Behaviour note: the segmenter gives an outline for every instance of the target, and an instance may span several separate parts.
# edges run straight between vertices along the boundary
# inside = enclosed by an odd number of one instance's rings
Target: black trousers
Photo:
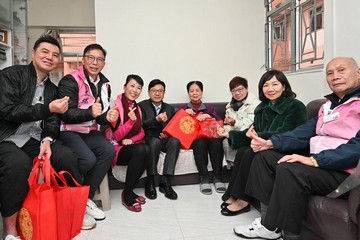
[[[269,150],[257,153],[253,161],[248,178],[248,183],[246,189],[246,193],[256,198],[261,202],[268,206],[268,208],[265,219],[262,219],[262,223],[267,229],[274,230],[278,228],[296,234],[300,234],[303,219],[305,219],[310,195],[319,195],[324,196],[333,191],[349,174],[345,172],[325,169],[317,168],[299,163],[284,163],[278,164],[277,162],[284,154]]]
[[[121,148],[119,152],[116,164],[119,165],[128,165],[127,169],[124,190],[128,192],[132,192],[135,187],[137,182],[141,176],[145,169],[146,159],[149,154],[149,146],[146,144],[132,144],[130,145],[126,145]]]
[[[196,138],[192,143],[190,148],[193,149],[193,152],[197,168],[200,174],[200,176],[204,176],[209,174],[207,169],[208,163],[208,155],[209,155],[214,174],[220,176],[221,176],[222,172],[222,163],[224,155],[223,147],[222,142],[223,138],[216,138],[206,141],[200,138]]]
[[[8,142],[0,142],[0,195],[1,213],[3,217],[9,217],[20,210],[20,209],[29,189],[28,184],[28,178],[32,168],[33,159],[39,154],[40,148],[40,142],[32,138],[21,148],[17,147],[14,143]],[[61,143],[61,141],[55,141],[51,147],[52,153],[50,161],[53,167],[56,171],[64,170],[70,172],[75,179],[81,184],[81,178],[77,164],[77,156],[68,148]],[[68,184],[72,184],[70,180]]]
[[[149,146],[150,150],[149,154],[150,156],[146,167],[148,175],[157,175],[158,173],[157,166],[159,158],[160,150],[166,153],[164,161],[163,175],[174,175],[175,167],[179,155],[180,149],[180,141],[176,138],[170,137],[163,139],[153,137],[145,140]]]
[[[78,165],[80,173],[83,175],[83,184],[90,186],[89,198],[93,198],[97,189],[110,168],[113,162],[116,152],[112,144],[105,138],[104,134],[98,131],[91,131],[86,134],[69,131],[64,131],[60,133],[59,139],[63,141],[64,145],[70,148],[78,157]]]
[[[222,198],[223,201],[225,201],[232,196],[232,197],[241,199],[249,202],[253,199],[249,195],[245,194],[245,188],[246,188],[249,171],[255,154],[251,148],[247,146],[238,149],[235,157],[234,164],[229,182],[228,187]]]

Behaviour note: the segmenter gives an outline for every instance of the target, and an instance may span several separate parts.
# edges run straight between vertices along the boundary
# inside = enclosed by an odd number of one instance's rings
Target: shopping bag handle
[[[50,160],[44,155],[41,159],[37,157],[34,158],[33,163],[33,167],[31,172],[29,176],[28,182],[30,187],[32,186],[36,186],[40,184],[43,184],[47,186],[50,186],[51,181],[50,176],[50,166],[51,168]]]

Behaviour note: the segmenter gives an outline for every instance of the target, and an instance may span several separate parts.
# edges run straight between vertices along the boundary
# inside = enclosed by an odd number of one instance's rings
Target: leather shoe
[[[244,208],[241,209],[237,211],[232,211],[230,210],[226,207],[221,210],[221,214],[225,216],[233,216],[238,215],[242,213],[249,212],[251,207],[250,208],[250,204]]]
[[[176,200],[178,198],[177,194],[173,189],[170,184],[166,182],[163,182],[159,184],[159,190],[160,192],[165,194],[165,197],[170,199],[172,200]]]
[[[223,209],[230,205],[230,204],[224,201],[220,206],[222,210]]]
[[[155,199],[157,198],[157,194],[154,182],[153,180],[148,180],[146,181],[145,192],[145,196],[150,199]]]

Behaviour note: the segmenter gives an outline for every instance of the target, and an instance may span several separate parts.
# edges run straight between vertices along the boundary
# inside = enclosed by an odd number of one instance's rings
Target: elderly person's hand
[[[222,127],[218,127],[217,132],[219,136],[229,138],[229,134],[227,130],[226,129]]]

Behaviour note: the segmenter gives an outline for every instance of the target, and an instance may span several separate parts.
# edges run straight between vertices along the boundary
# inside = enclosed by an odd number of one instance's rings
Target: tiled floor
[[[97,227],[90,231],[82,231],[74,240],[143,240],[221,240],[242,239],[233,234],[233,226],[247,224],[251,222],[261,214],[253,207],[250,212],[231,217],[225,217],[220,214],[221,195],[215,192],[211,195],[204,195],[199,192],[199,185],[185,185],[173,187],[179,196],[178,200],[170,200],[164,197],[164,195],[158,192],[158,196],[156,200],[148,200],[140,213],[129,212],[121,203],[120,198],[121,190],[111,190],[111,210],[106,212],[107,218],[103,221],[97,222]],[[143,195],[143,189],[136,189],[135,192],[140,195]],[[0,217],[0,237],[2,234],[2,222]]]
[[[233,226],[247,224],[251,222],[259,216],[259,212],[253,208],[250,212],[231,217],[225,217],[220,214],[221,195],[215,192],[211,195],[204,195],[200,193],[198,185],[174,186],[174,188],[179,197],[178,200],[170,200],[164,197],[159,191],[157,200],[147,200],[141,212],[137,213],[131,212],[122,205],[120,199],[121,190],[111,190],[111,210],[106,212],[107,218],[103,221],[97,222],[97,227],[90,231],[83,231],[73,240],[115,240],[119,239],[128,240],[138,239],[155,240],[212,240],[241,239],[233,233]],[[143,189],[136,189],[135,192],[140,195],[143,195]]]

